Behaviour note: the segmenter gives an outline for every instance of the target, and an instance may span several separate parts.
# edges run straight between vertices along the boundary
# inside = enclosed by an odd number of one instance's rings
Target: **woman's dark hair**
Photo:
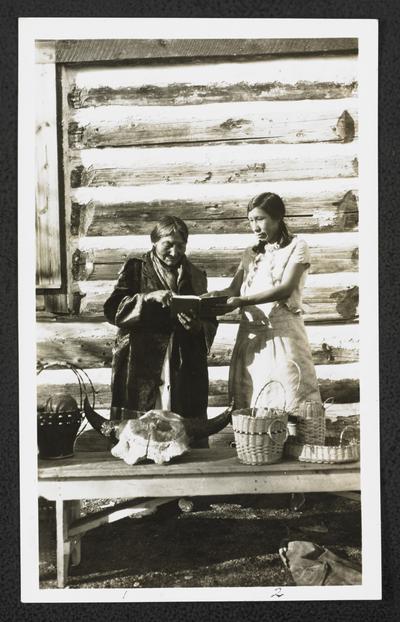
[[[292,239],[292,236],[289,231],[284,220],[285,214],[286,212],[284,203],[280,196],[274,193],[266,192],[253,197],[249,202],[247,208],[247,216],[254,208],[260,208],[274,220],[278,220],[280,223],[279,238],[278,240],[281,247],[284,247],[288,245]]]
[[[185,243],[187,242],[189,233],[186,225],[184,221],[177,217],[167,215],[160,218],[158,222],[151,232],[150,236],[153,244],[159,241],[162,237],[177,233],[181,236]]]

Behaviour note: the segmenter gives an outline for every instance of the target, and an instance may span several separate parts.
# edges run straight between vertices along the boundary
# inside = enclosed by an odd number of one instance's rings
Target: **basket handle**
[[[284,401],[283,405],[282,410],[286,410],[286,393],[284,385],[280,381],[275,379],[270,379],[272,380],[267,381],[261,389],[258,394],[255,401],[251,414],[251,416],[255,417],[255,410],[257,406],[258,401],[261,395],[268,385],[274,382],[280,384],[283,390],[284,396]],[[299,389],[301,381],[301,370],[298,364],[293,360],[289,358],[288,362],[293,364],[296,368],[298,373],[298,380],[296,388],[295,393],[297,393]]]
[[[253,407],[251,412],[251,416],[254,417],[256,416],[256,410],[258,401],[261,395],[268,385],[275,383],[279,384],[282,388],[284,395],[284,403],[282,409],[285,410],[286,404],[286,394],[285,389],[283,385],[280,381],[275,379],[271,379],[266,383],[264,385],[259,392],[257,396]]]
[[[357,431],[356,427],[351,425],[346,425],[342,430],[340,435],[340,439],[339,441],[341,446],[343,442],[343,437],[345,432],[350,429],[354,431],[354,433],[356,433]],[[355,435],[355,434],[353,436],[354,439]]]
[[[323,407],[326,411],[329,407],[333,406],[335,397],[328,397],[323,403]]]
[[[84,378],[89,383],[92,395],[92,407],[95,408],[95,392],[93,384],[91,380],[86,371],[79,367],[73,364],[66,361],[53,361],[48,363],[39,365],[39,369],[37,372],[37,376],[43,371],[50,368],[55,367],[59,367],[69,369],[74,373],[78,382],[80,391],[80,410],[83,411],[83,393],[89,400],[88,392]]]
[[[275,419],[270,422],[267,432],[271,440],[271,441],[275,442],[276,440],[272,435],[272,428],[274,424],[279,423],[280,428],[281,427],[282,421],[278,419]],[[284,442],[287,440],[289,433],[286,425],[282,431],[284,433],[285,437]]]

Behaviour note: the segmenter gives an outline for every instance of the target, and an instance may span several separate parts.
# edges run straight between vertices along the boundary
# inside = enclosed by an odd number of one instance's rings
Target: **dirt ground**
[[[283,538],[304,539],[324,546],[341,556],[361,563],[361,527],[360,506],[358,502],[325,494],[309,494],[301,511],[289,510],[289,495],[218,497],[193,497],[194,506],[192,512],[181,512],[176,500],[160,508],[154,515],[143,518],[128,518],[90,531],[82,538],[82,559],[80,565],[70,568],[68,588],[94,588],[279,586],[294,585],[292,577],[282,564],[278,551]],[[40,588],[56,588],[54,505],[42,499],[39,512],[40,562]],[[82,503],[82,515],[102,509],[112,502],[106,499]]]

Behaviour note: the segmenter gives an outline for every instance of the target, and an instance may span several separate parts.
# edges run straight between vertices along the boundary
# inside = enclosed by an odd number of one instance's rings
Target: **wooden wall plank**
[[[291,57],[253,61],[250,57],[246,62],[213,63],[157,65],[132,65],[116,66],[80,65],[67,67],[70,77],[67,97],[71,107],[75,109],[102,106],[108,103],[113,106],[129,105],[140,106],[175,106],[244,101],[280,101],[310,99],[336,99],[354,97],[357,92],[357,56],[328,56]]]
[[[320,82],[303,81],[293,84],[270,81],[254,84],[245,81],[234,84],[199,84],[175,83],[170,85],[160,86],[149,84],[135,87],[129,86],[112,89],[108,86],[102,86],[85,89],[73,86],[68,96],[71,107],[76,109],[102,106],[106,104],[117,106],[131,105],[138,106],[149,106],[174,105],[178,106],[247,101],[277,101],[335,99],[354,97],[357,95],[357,82],[353,80],[345,83],[324,81]]]
[[[58,169],[57,127],[56,112],[56,80],[55,65],[50,63],[35,65],[36,78],[35,85],[35,149],[36,183],[35,201],[36,205],[36,287],[42,289],[56,289],[61,287],[61,265]]]
[[[73,234],[84,236],[140,235],[150,234],[156,223],[163,216],[172,214],[183,219],[191,232],[201,234],[248,233],[249,227],[246,215],[246,204],[241,204],[236,200],[223,200],[213,203],[203,201],[177,200],[150,201],[146,203],[132,201],[124,203],[107,204],[92,200],[86,204],[73,203],[73,213],[70,226]],[[297,204],[287,204],[287,224],[291,231],[296,234],[322,232],[357,231],[359,218],[357,196],[351,190],[344,194],[330,195],[320,201],[320,207],[313,208],[312,202],[300,196]]]
[[[309,83],[315,86],[326,81],[330,84],[338,86],[356,84],[358,76],[358,55],[336,54],[331,56],[323,55],[312,55],[305,57],[271,57],[253,60],[250,56],[245,62],[237,62],[234,58],[216,63],[209,62],[205,59],[194,64],[176,62],[167,64],[145,65],[138,63],[123,64],[67,65],[68,83],[67,92],[71,93],[76,89],[87,92],[97,89],[105,88],[108,94],[119,91],[139,89],[146,105],[160,105],[152,99],[154,94],[147,94],[146,89],[149,85],[160,89],[178,86],[200,87],[202,91],[201,101],[188,103],[200,103],[207,94],[207,90],[215,85],[222,85],[225,91],[234,85],[249,85],[248,97],[258,97],[261,85],[266,81],[293,88],[297,87],[301,88],[304,83]],[[178,106],[185,102],[178,98],[169,103]],[[81,107],[79,101],[75,102],[69,98],[69,102],[72,107]],[[160,101],[161,105],[169,105],[164,101]],[[142,105],[135,101],[132,105]],[[328,96],[325,92],[323,99]],[[244,102],[247,98],[239,99]],[[295,99],[303,99],[296,96]]]
[[[358,317],[358,306],[359,300],[358,273],[332,273],[330,274],[313,274],[308,276],[303,294],[303,317],[306,323],[331,323],[339,321],[352,321]],[[219,290],[229,286],[230,278],[210,277],[208,281],[208,291]],[[235,311],[220,318],[221,323],[234,322],[239,321],[239,312]]]
[[[171,214],[181,217],[186,222],[191,233],[211,233],[215,234],[238,233],[249,233],[249,227],[246,214],[247,203],[260,191],[258,184],[231,184],[224,186],[190,184],[186,186],[166,186],[78,188],[72,191],[73,212],[70,227],[73,234],[81,236],[138,235],[148,234],[162,215]],[[322,189],[320,181],[302,181],[268,185],[268,190],[279,194],[285,202],[288,226],[295,233],[331,232],[340,231],[356,231],[358,224],[358,192],[354,180],[325,180]]]
[[[359,402],[359,392],[358,365],[354,363],[339,365],[318,365],[315,367],[322,399],[325,400],[332,397],[336,403]],[[209,399],[209,406],[224,406],[229,402],[228,397],[228,379],[229,367],[209,367],[210,382]]]
[[[37,328],[37,357],[42,364],[54,360],[61,361],[66,360],[81,367],[90,368],[97,368],[110,365],[112,358],[112,349],[115,337],[116,328],[108,323],[84,323],[80,322],[66,323],[50,322],[52,323],[40,323]],[[351,325],[329,325],[322,328],[313,326],[307,328],[310,343],[315,364],[338,364],[358,361],[358,327]],[[210,365],[216,366],[229,364],[238,328],[237,324],[231,325],[220,325],[208,359]]]
[[[357,56],[335,56],[329,57],[285,58],[240,62],[166,65],[143,67],[139,65],[121,66],[81,66],[68,68],[71,77],[67,96],[72,109],[102,106],[108,104],[115,106],[177,106],[244,101],[278,101],[328,99],[338,99],[357,96]]]
[[[360,402],[350,403],[334,403],[332,404],[328,404],[325,412],[327,421],[334,425],[338,421],[342,422],[347,419],[351,421],[356,418],[360,419]],[[208,416],[211,419],[221,413],[221,406],[209,406],[207,410]],[[99,411],[104,416],[109,418],[109,412],[106,410]]]
[[[357,364],[345,364],[341,365],[316,366],[316,371],[323,400],[332,397],[338,403],[353,403],[359,401],[359,391],[358,368]],[[53,370],[44,372],[38,376],[38,402],[42,403],[51,395],[60,392],[71,393],[74,397],[79,397],[79,386],[73,380],[70,375],[63,370]],[[224,407],[228,402],[227,386],[228,368],[222,367],[209,367],[210,378],[209,405],[215,407],[219,406]],[[88,370],[96,391],[96,402],[98,408],[107,408],[110,404],[111,394],[110,390],[111,370],[107,369],[97,369]]]
[[[349,178],[356,177],[358,173],[357,146],[354,141],[346,144],[308,144],[293,145],[289,148],[285,145],[237,145],[232,149],[232,144],[203,147],[194,146],[174,147],[95,149],[71,151],[71,187],[76,188],[80,186],[132,186],[139,185],[189,183],[204,184],[218,184],[306,180],[344,177]]]
[[[131,257],[139,258],[151,248],[147,237],[117,236],[119,237],[80,238],[80,248],[74,256],[75,267],[74,274],[76,280],[115,280],[124,261]],[[244,249],[254,243],[253,235],[222,235],[210,236],[193,235],[189,240],[187,255],[194,264],[206,271],[209,277],[233,276],[239,264]],[[301,236],[309,243],[311,254],[310,274],[345,272],[358,271],[358,235],[354,233],[331,234]]]
[[[113,249],[96,252],[92,255],[84,251],[77,251],[75,258],[75,266],[74,277],[78,280],[115,280],[125,260],[124,254]],[[357,271],[358,267],[358,246],[354,245],[349,248],[328,248],[312,249],[312,263],[310,269],[310,274],[314,274],[344,271],[348,272]],[[194,264],[205,270],[210,277],[219,276],[233,276],[239,264],[242,253],[240,249],[235,250],[229,249],[213,249],[211,256],[211,251],[199,250],[188,253],[188,257]],[[146,249],[131,252],[128,257],[141,257]]]
[[[98,108],[81,109],[72,114],[69,124],[69,147],[74,149],[155,145],[187,143],[203,143],[232,140],[273,144],[280,143],[349,142],[357,136],[358,128],[356,105],[349,99],[339,100],[327,100],[284,102],[240,102],[225,104],[207,104],[200,106],[171,107],[166,106],[156,107],[103,106]]]
[[[330,398],[334,399],[337,403],[344,403],[358,401],[360,396],[359,389],[359,381],[355,379],[340,378],[342,379],[322,379],[318,381],[320,391],[322,400]],[[210,382],[209,406],[224,408],[229,402],[227,382],[223,381],[219,382]]]
[[[304,295],[304,319],[306,323],[322,322],[326,323],[351,321],[358,317],[358,278],[356,273],[340,273],[338,274],[324,274],[310,275],[307,279]],[[80,313],[84,319],[101,319],[103,315],[103,303],[113,290],[114,281],[77,281],[82,295]],[[228,286],[231,278],[208,278],[208,291],[223,289]],[[222,323],[238,322],[238,313],[233,313],[219,318]]]
[[[289,39],[141,39],[57,40],[56,45],[56,59],[58,63],[81,63],[110,61],[114,62],[132,60],[137,61],[169,59],[186,58],[193,62],[197,59],[235,57],[274,55],[292,55],[301,54],[356,53],[358,49],[358,40],[354,38],[316,38],[308,39]]]

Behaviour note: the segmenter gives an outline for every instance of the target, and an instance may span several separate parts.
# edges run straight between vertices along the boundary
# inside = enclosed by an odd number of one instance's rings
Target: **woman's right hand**
[[[169,307],[172,297],[172,292],[168,290],[156,290],[156,291],[145,293],[145,302],[155,302],[160,304],[164,308]]]

